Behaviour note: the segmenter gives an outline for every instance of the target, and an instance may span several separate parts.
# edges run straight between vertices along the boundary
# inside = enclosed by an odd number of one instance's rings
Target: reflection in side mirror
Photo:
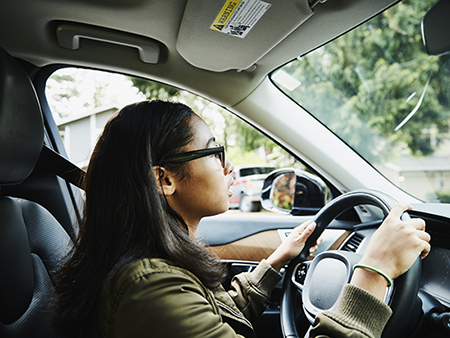
[[[296,180],[294,172],[284,174],[280,175],[274,179],[270,195],[270,199],[274,207],[284,210],[292,210],[294,204]]]
[[[281,169],[272,172],[265,180],[263,187],[261,201],[262,206],[267,210],[282,213],[296,215],[311,215],[316,213],[326,204],[326,186],[320,178],[305,171],[293,169]]]
[[[450,0],[440,0],[430,9],[424,17],[422,23],[422,35],[424,44],[428,54],[431,55],[438,55],[450,52]]]

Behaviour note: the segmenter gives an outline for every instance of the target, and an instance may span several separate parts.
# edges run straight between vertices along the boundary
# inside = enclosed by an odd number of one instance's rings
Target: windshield
[[[284,92],[325,125],[396,185],[419,199],[430,202],[450,202],[450,135],[449,131],[450,107],[450,68],[449,55],[429,56],[426,52],[421,39],[421,21],[426,12],[435,4],[436,0],[409,0],[398,4],[350,32],[312,52],[289,63],[272,74],[272,79]]]

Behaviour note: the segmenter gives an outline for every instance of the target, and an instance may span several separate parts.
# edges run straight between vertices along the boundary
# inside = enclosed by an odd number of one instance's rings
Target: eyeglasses
[[[217,146],[213,148],[209,148],[186,152],[177,154],[168,158],[164,159],[164,158],[160,161],[162,165],[170,163],[181,163],[204,157],[215,154],[218,154],[222,167],[225,168],[225,153],[224,146],[217,145]]]

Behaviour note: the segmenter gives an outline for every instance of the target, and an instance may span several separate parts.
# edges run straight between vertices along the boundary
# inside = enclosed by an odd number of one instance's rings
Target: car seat
[[[69,235],[52,215],[43,207],[33,201],[2,195],[2,187],[20,184],[32,173],[40,156],[43,147],[44,129],[41,109],[31,81],[24,70],[16,60],[0,47],[0,337],[56,337],[51,325],[51,310],[49,304],[54,291],[51,273],[64,256],[71,243]]]

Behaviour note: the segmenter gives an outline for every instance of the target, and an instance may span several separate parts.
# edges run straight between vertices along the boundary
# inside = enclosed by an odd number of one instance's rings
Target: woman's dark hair
[[[164,155],[169,156],[179,153],[193,138],[190,122],[194,112],[184,104],[159,101],[145,101],[124,107],[108,122],[94,149],[84,180],[86,196],[83,214],[73,248],[62,266],[55,274],[56,286],[56,323],[61,332],[69,336],[80,336],[93,316],[93,309],[103,282],[127,263],[146,257],[156,257],[168,259],[175,264],[192,272],[209,288],[216,287],[224,275],[224,267],[205,249],[203,245],[190,237],[187,226],[182,217],[171,208],[164,197],[157,191],[157,180],[152,169]],[[176,164],[164,168],[181,175],[186,174],[187,164]]]

